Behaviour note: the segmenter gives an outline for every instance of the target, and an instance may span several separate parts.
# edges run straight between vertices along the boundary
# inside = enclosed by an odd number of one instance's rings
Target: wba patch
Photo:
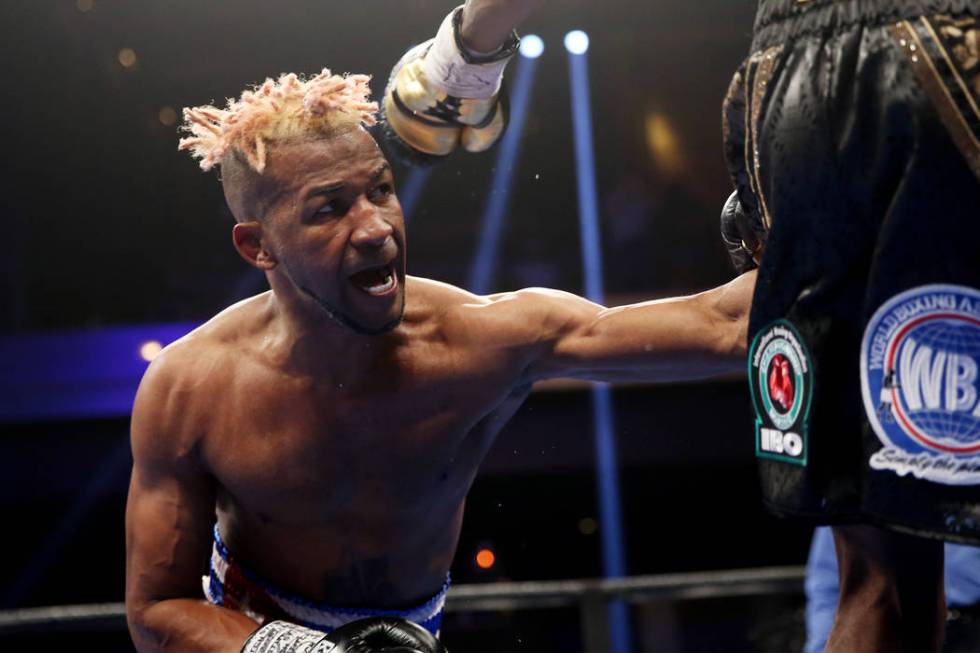
[[[884,446],[870,458],[870,467],[948,485],[971,485],[980,483],[980,394],[978,390],[978,365],[980,361],[980,292],[972,288],[953,285],[927,285],[911,289],[891,298],[875,312],[866,329],[862,342],[860,364],[863,401],[869,423]]]

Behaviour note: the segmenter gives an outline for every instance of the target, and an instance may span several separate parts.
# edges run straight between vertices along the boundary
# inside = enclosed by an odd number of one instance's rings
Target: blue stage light
[[[398,196],[402,209],[405,222],[407,223],[414,214],[418,204],[421,198],[422,192],[432,172],[432,168],[427,166],[411,168],[406,177],[403,183],[399,184]]]
[[[564,44],[569,53],[577,55],[583,54],[588,50],[589,44],[589,37],[584,31],[578,30],[574,30],[567,33],[564,38]]]
[[[466,287],[472,292],[479,295],[487,294],[492,291],[498,255],[514,178],[520,156],[522,130],[530,100],[537,62],[534,58],[522,58],[518,63],[513,80],[511,96],[509,124],[498,146],[497,158],[486,204],[481,221],[479,243],[469,270]]]
[[[592,116],[590,102],[587,60],[588,38],[584,32],[574,30],[565,36],[565,45],[569,53],[569,73],[574,145],[579,208],[580,238],[586,297],[599,304],[604,304],[603,267],[595,169]],[[597,489],[599,496],[599,516],[604,576],[612,578],[626,576],[626,560],[622,521],[612,393],[607,383],[592,385],[593,426],[596,456]],[[621,600],[612,600],[608,606],[610,642],[608,650],[614,653],[626,653],[631,650],[629,614],[626,604]]]
[[[529,34],[522,37],[519,51],[522,56],[533,59],[540,57],[544,50],[544,41],[538,36],[533,34]]]

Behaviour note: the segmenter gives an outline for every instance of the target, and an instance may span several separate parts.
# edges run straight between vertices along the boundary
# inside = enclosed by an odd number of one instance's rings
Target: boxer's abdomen
[[[412,363],[412,378],[391,369],[388,379],[347,388],[297,381],[256,366],[242,370],[222,397],[221,412],[213,417],[204,454],[218,482],[218,516],[227,545],[242,564],[270,582],[302,596],[340,606],[400,607],[413,605],[442,588],[458,541],[464,501],[478,466],[496,434],[527,394],[511,397],[492,376],[492,370],[474,359],[472,374],[454,358],[455,374],[447,374],[430,348],[430,358]],[[389,382],[398,382],[397,392],[387,387]]]

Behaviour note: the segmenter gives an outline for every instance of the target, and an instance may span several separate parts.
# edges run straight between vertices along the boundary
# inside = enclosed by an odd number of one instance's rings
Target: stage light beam
[[[580,239],[586,297],[599,304],[604,304],[603,269],[595,168],[592,120],[587,62],[588,36],[576,29],[565,36],[565,46],[569,53],[568,61],[579,211]],[[604,525],[600,533],[604,576],[612,578],[626,576],[626,561],[622,522],[618,467],[611,389],[607,383],[593,383],[591,388],[593,428],[596,457],[596,471],[599,500],[599,521]],[[610,653],[626,653],[631,650],[629,616],[626,604],[621,600],[611,600],[608,605]]]
[[[589,37],[583,30],[572,30],[565,35],[564,40],[564,44],[569,53],[576,55],[582,55],[586,53],[589,47]]]
[[[517,63],[511,95],[509,124],[499,143],[496,163],[481,221],[478,247],[470,266],[466,287],[475,294],[486,295],[492,288],[501,239],[522,143],[521,137],[533,86],[533,80],[538,62],[535,58],[523,57]]]
[[[526,58],[535,59],[541,56],[544,50],[544,42],[540,37],[534,34],[529,34],[522,37],[519,49],[520,54]]]

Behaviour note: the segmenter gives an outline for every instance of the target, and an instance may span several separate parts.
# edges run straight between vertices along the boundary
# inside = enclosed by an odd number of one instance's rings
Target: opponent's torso
[[[338,605],[378,607],[408,605],[437,591],[444,581],[456,547],[464,500],[479,464],[497,432],[525,398],[526,392],[511,393],[516,371],[493,353],[455,346],[429,325],[420,324],[359,378],[343,383],[287,374],[250,353],[247,342],[229,349],[220,387],[199,393],[200,409],[208,411],[207,432],[201,452],[218,485],[217,510],[226,544],[240,561],[268,581],[309,598]]]

